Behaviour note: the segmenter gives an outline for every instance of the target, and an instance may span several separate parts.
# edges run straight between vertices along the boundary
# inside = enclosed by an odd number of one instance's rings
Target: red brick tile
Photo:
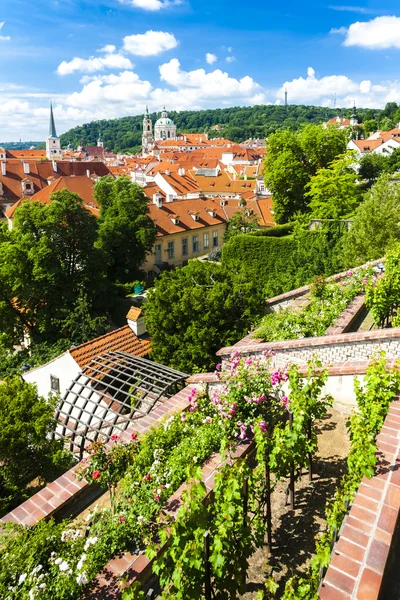
[[[381,500],[383,494],[383,490],[379,490],[375,488],[370,487],[362,483],[359,488],[358,493],[368,497],[374,500],[379,501]]]
[[[383,490],[385,487],[385,482],[374,477],[369,479],[368,478],[364,476],[361,482],[369,487],[375,488]]]
[[[390,545],[392,541],[392,535],[389,533],[377,527],[374,532],[373,538],[386,544],[390,546]]]
[[[364,548],[367,546],[369,540],[368,536],[364,534],[360,531],[353,528],[346,524],[342,531],[341,537],[342,537]],[[350,514],[354,511],[352,510]]]
[[[395,509],[399,509],[400,505],[400,487],[395,486],[393,485],[389,485],[386,494],[384,501],[384,505],[385,504]]]
[[[354,528],[359,530],[368,535],[370,535],[373,529],[373,526],[362,521],[356,519],[349,515],[346,520],[346,524],[347,524]]]
[[[331,586],[324,582],[321,587],[319,593],[319,600],[350,600],[351,596]]]
[[[398,510],[392,508],[388,506],[384,505],[382,508],[380,516],[378,522],[378,527],[391,534],[393,534],[396,525],[398,514]]]
[[[364,559],[364,548],[362,548],[341,537],[336,545],[336,552],[347,556],[353,560],[360,562]]]
[[[376,600],[378,596],[381,585],[382,580],[382,576],[367,568],[365,568],[362,574],[358,589],[354,600]]]
[[[367,566],[371,568],[381,574],[383,574],[387,559],[389,551],[389,545],[377,540],[373,540],[369,549],[366,561]]]
[[[378,510],[379,505],[377,501],[371,499],[357,493],[354,499],[354,503],[355,507],[360,507],[365,510],[363,511],[370,511],[374,513]],[[368,516],[367,514],[367,519],[363,519],[367,522],[371,522],[372,521],[368,520]],[[353,508],[352,511],[353,513]]]
[[[354,579],[339,571],[330,566],[328,569],[325,579],[325,581],[333,586],[346,593],[351,595],[353,591],[355,584],[355,579]]]
[[[339,571],[343,572],[347,575],[356,579],[358,575],[361,565],[345,556],[335,552],[332,557],[330,565]]]
[[[390,482],[392,484],[400,487],[400,469],[398,468],[391,473]]]

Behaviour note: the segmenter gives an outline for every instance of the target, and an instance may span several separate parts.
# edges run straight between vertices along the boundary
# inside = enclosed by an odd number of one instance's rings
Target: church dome
[[[162,117],[164,118],[160,118],[156,121],[155,126],[174,126],[174,122],[169,118],[167,117]]]

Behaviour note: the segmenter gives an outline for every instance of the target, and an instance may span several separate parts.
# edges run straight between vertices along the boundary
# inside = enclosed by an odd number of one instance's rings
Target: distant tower
[[[156,140],[176,140],[176,126],[173,121],[169,118],[164,106],[164,109],[161,114],[161,117],[156,121],[154,131],[154,136]]]
[[[104,143],[101,137],[101,133],[99,131],[99,134],[97,142],[97,147],[104,148]]]
[[[289,105],[288,104],[287,97],[287,89],[285,89],[285,106]]]
[[[354,102],[353,108],[353,112],[350,118],[350,126],[352,127],[356,127],[358,124],[358,120],[356,112],[356,107]]]
[[[62,159],[61,145],[59,137],[57,136],[53,112],[52,102],[50,102],[50,112],[49,135],[46,141],[46,157],[49,159]]]
[[[154,145],[154,137],[152,131],[152,121],[149,115],[148,108],[146,105],[146,109],[143,121],[142,145],[142,152],[145,153],[151,151]]]

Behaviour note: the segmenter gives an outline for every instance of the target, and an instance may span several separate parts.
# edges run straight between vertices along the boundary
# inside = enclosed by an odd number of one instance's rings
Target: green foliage
[[[62,338],[53,344],[46,343],[46,342],[31,344],[28,348],[18,351],[11,350],[9,344],[4,344],[0,342],[0,378],[1,380],[21,373],[23,369],[30,369],[50,361],[64,352],[72,345],[69,339]]]
[[[227,227],[224,233],[223,240],[225,244],[229,239],[238,235],[249,233],[255,230],[259,229],[258,221],[258,217],[252,214],[248,214],[245,208],[238,211],[227,221]]]
[[[284,131],[279,131],[268,138],[267,147],[267,156],[265,162],[265,179],[266,185],[273,195],[274,213],[277,223],[284,223],[289,221],[299,212],[308,212],[308,202],[306,192],[307,185],[318,170],[324,169],[339,155],[345,152],[348,133],[335,127],[324,127],[315,125],[306,125],[296,133],[288,130]]]
[[[263,138],[280,129],[298,129],[301,125],[311,123],[321,123],[334,116],[349,117],[352,111],[348,109],[333,109],[317,106],[293,105],[286,106],[280,105],[257,105],[250,107],[235,107],[220,109],[212,109],[197,111],[170,111],[169,115],[177,126],[178,132],[201,133],[208,131],[209,137],[224,137],[235,142],[239,142],[249,138]],[[74,128],[60,136],[62,147],[66,147],[70,142],[75,149],[78,145],[96,145],[98,136],[100,131],[106,148],[115,152],[137,152],[141,146],[143,115],[138,115],[118,119],[95,121]],[[363,120],[365,114],[372,118],[378,117],[383,111],[358,109],[358,117]],[[224,128],[219,131],[209,129],[214,125],[219,125]],[[151,113],[153,124],[158,117],[158,113]]]
[[[156,227],[149,215],[148,200],[141,187],[124,177],[116,178],[111,177],[100,178],[95,187],[94,195],[100,206],[99,237],[97,245],[103,252],[106,258],[108,279],[122,283],[127,283],[140,278],[141,273],[140,269],[145,260],[146,253],[150,251],[156,236]]]
[[[234,343],[247,332],[262,306],[262,298],[255,285],[250,283],[248,279],[236,274],[231,275],[218,264],[196,261],[190,261],[187,267],[164,273],[155,281],[155,285],[148,295],[144,308],[147,318],[147,327],[152,340],[152,358],[158,362],[174,367],[189,373],[200,370],[213,368],[215,364],[215,353],[222,346]],[[238,236],[233,239],[240,239],[248,236]]]
[[[294,227],[294,223],[286,223],[288,224],[277,225],[270,227],[259,229],[248,233],[255,236],[277,237],[281,237],[289,235],[293,233]]]
[[[0,231],[0,327],[3,332],[21,339],[25,330],[29,332],[34,342],[54,342],[61,338],[71,339],[72,330],[77,333],[79,342],[79,322],[83,308],[86,317],[94,319],[105,311],[108,301],[105,291],[107,287],[104,277],[103,254],[94,247],[97,236],[97,220],[83,207],[81,197],[66,190],[62,190],[52,194],[52,202],[47,205],[36,202],[25,202],[16,210],[14,227],[12,232]],[[95,320],[96,327],[102,323]]]
[[[364,122],[364,128],[365,136],[369,138],[370,134],[376,132],[378,129],[378,123],[376,119],[366,119]]]
[[[371,312],[375,322],[380,327],[388,326],[391,324],[396,327],[400,325],[399,305],[400,307],[400,243],[393,250],[389,252],[386,259],[384,275],[380,278],[371,282],[367,289],[366,300],[366,306]]]
[[[282,237],[258,236],[252,234],[239,236],[231,240],[223,246],[222,255],[222,264],[229,272],[236,273],[240,269],[244,276],[255,283],[262,291],[265,297],[269,298],[296,288],[310,282],[315,276],[323,274],[327,276],[340,271],[343,265],[341,261],[341,245],[344,228],[342,224],[333,223],[318,230],[310,231],[301,226],[297,226],[293,235]]]
[[[1,515],[30,495],[27,487],[35,478],[39,479],[39,484],[50,481],[66,469],[71,464],[71,458],[63,449],[62,441],[51,441],[50,434],[55,430],[55,422],[53,416],[56,400],[55,396],[48,400],[38,395],[35,385],[26,383],[19,376],[5,380],[0,386],[0,462],[2,466],[0,477],[0,509]]]
[[[388,131],[394,128],[395,126],[395,124],[393,120],[387,117],[384,117],[380,122],[380,129],[383,131]]]
[[[391,403],[400,391],[400,375],[398,370],[387,370],[385,357],[383,355],[368,366],[363,386],[356,380],[355,385],[355,390],[359,411],[351,416],[348,422],[351,446],[348,456],[348,472],[343,478],[335,493],[334,499],[327,504],[326,511],[327,528],[325,533],[320,536],[316,544],[316,552],[311,562],[308,572],[301,578],[293,577],[287,582],[282,600],[317,600],[318,594],[320,569],[324,569],[329,565],[330,559],[332,538],[335,532],[339,531],[344,518],[362,479],[365,476],[369,478],[373,476],[376,463],[376,437],[382,427]]]
[[[318,278],[317,283],[312,289],[310,302],[302,310],[298,311],[288,308],[282,311],[269,313],[263,317],[259,325],[254,331],[253,336],[269,342],[311,337],[323,336],[329,326],[331,326],[355,296],[363,291],[368,281],[368,272],[362,270],[348,271],[348,278],[339,284],[328,284],[322,278]]]
[[[383,173],[388,171],[390,167],[389,161],[388,157],[381,154],[370,153],[363,156],[360,161],[359,178],[366,181],[366,186],[371,187],[375,182]]]
[[[358,259],[364,262],[382,257],[396,242],[400,241],[400,183],[390,180],[390,175],[382,175],[373,187],[365,196],[364,200],[355,213],[352,227],[345,237],[343,250],[345,262],[349,265],[354,263]]]
[[[362,197],[360,188],[357,182],[357,174],[353,167],[355,160],[354,151],[348,151],[344,154],[339,155],[336,159],[329,163],[327,167],[319,169],[306,186],[307,190],[306,196],[310,198],[310,207],[313,218],[330,219],[336,219],[349,217],[360,202]]]

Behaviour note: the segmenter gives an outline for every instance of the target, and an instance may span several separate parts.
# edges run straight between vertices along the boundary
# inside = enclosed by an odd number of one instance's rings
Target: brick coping
[[[400,511],[400,400],[393,401],[381,431],[377,437],[377,455],[378,461],[375,476],[370,479],[364,477],[355,496],[352,506],[341,528],[339,540],[334,549],[329,567],[319,593],[320,600],[378,600],[390,547]]]
[[[329,336],[332,335],[339,335],[347,332],[351,327],[354,322],[360,314],[365,308],[365,294],[360,294],[354,298],[339,316],[333,324],[326,330],[325,335]]]
[[[135,553],[125,552],[114,558],[106,565],[96,579],[94,586],[87,595],[83,596],[83,600],[100,600],[104,598],[116,600],[121,598],[122,594],[118,584],[122,577],[125,584],[131,584],[136,580],[144,583],[151,577],[151,566],[155,559],[149,560],[143,552]],[[206,487],[207,492],[204,501],[208,498],[214,486],[215,475],[223,466],[247,455],[254,448],[254,442],[249,439],[237,445],[231,456],[232,460],[222,460],[220,453],[214,453],[204,462],[202,480]],[[165,513],[175,518],[182,503],[182,493],[188,488],[185,481],[167,501],[162,508]],[[158,552],[157,557],[164,551],[165,545],[163,545]]]
[[[309,284],[284,293],[268,299],[266,301],[266,306],[272,306],[275,304],[282,302],[286,300],[294,299],[299,296],[304,295],[309,292],[312,286]],[[347,276],[349,270],[356,271],[362,268],[368,267],[366,265],[374,266],[380,263],[384,263],[386,260],[385,256],[383,258],[372,261],[359,266],[334,275],[329,277],[324,280],[330,282],[339,281]]]
[[[360,342],[377,342],[381,340],[396,339],[400,339],[400,328],[393,328],[391,329],[381,329],[372,331],[364,332],[345,333],[338,335],[323,336],[273,342],[260,342],[256,340],[257,343],[227,347],[221,349],[217,352],[217,356],[226,357],[236,350],[241,354],[254,353],[271,350],[298,349],[296,348],[314,347],[338,344],[348,344]]]
[[[22,525],[33,526],[41,519],[50,517],[71,504],[87,491],[94,484],[88,482],[84,479],[79,481],[76,474],[77,464],[58,478],[1,518],[0,523],[12,521]],[[193,385],[189,384],[177,394],[161,402],[157,402],[152,410],[145,416],[135,420],[119,437],[124,441],[130,441],[132,433],[143,433],[149,430],[167,415],[183,410],[189,406],[188,398]]]

